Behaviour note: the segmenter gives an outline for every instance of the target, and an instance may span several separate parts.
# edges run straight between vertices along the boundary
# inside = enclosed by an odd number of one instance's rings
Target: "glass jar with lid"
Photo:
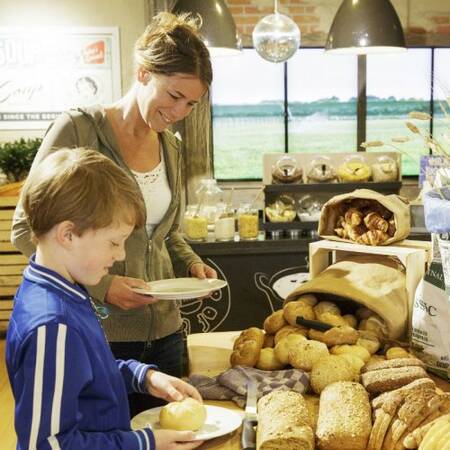
[[[188,240],[195,241],[206,241],[208,234],[208,223],[207,218],[203,215],[199,209],[199,205],[195,204],[193,205],[188,205],[185,212],[183,220],[183,228],[185,233]]]
[[[259,230],[259,225],[258,210],[249,203],[242,203],[239,208],[237,213],[238,221],[238,227],[239,235],[240,239],[245,240],[256,240],[258,236]]]
[[[319,221],[322,205],[321,201],[308,194],[299,198],[298,203],[297,213],[300,221],[305,222],[314,222]]]
[[[297,161],[294,157],[286,155],[277,160],[277,161],[272,167],[272,184],[290,184],[301,183],[302,181],[303,172]]]
[[[306,175],[307,181],[309,183],[327,183],[337,182],[337,176],[335,168],[333,166],[330,158],[326,156],[318,156],[311,161],[308,167]]]
[[[217,180],[213,179],[202,179],[198,188],[195,193],[197,201],[200,205],[199,210],[203,216],[207,218],[209,225],[214,225],[218,210],[218,205],[222,199],[223,193],[217,184]]]
[[[296,215],[296,208],[295,210],[296,203],[294,197],[288,194],[282,194],[277,197],[275,201],[269,204],[265,208],[265,213],[268,220],[275,223],[280,222],[291,222],[295,219]]]
[[[234,239],[235,231],[235,214],[233,208],[229,205],[225,203],[219,203],[219,207],[214,229],[215,237],[216,241],[229,241]]]
[[[364,182],[368,181],[371,177],[372,171],[370,167],[367,163],[364,157],[360,155],[352,155],[345,158],[342,164],[339,166],[337,171],[339,179],[342,182],[350,183],[355,182]]]
[[[383,155],[378,157],[376,161],[372,166],[372,176],[374,182],[388,182],[397,181],[398,177],[398,168],[397,163],[391,156]]]

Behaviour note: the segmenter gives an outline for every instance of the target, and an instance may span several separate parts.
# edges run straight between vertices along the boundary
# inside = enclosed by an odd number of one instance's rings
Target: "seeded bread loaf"
[[[366,449],[372,425],[371,418],[371,410],[368,395],[363,386],[358,383],[346,381],[331,383],[323,390],[320,397],[319,412],[316,434],[318,448],[321,450],[364,450]]]
[[[287,391],[275,390],[264,396],[258,401],[257,450],[314,450],[314,435],[312,430],[313,418],[311,418],[305,400],[301,394],[293,391]]]

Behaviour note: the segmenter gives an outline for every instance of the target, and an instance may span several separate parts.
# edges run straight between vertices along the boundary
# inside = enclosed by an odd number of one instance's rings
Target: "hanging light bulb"
[[[300,45],[301,35],[300,30],[296,23],[287,16],[279,13],[277,5],[277,0],[275,0],[274,14],[269,15],[260,20],[255,27],[252,34],[253,44],[256,50],[261,57],[266,60],[277,63],[286,61],[295,54]]]

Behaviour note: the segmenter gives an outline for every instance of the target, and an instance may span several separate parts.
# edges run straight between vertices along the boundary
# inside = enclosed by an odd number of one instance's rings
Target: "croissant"
[[[387,234],[390,236],[388,237],[392,237],[394,236],[396,231],[396,227],[394,218],[391,218],[388,222],[388,227]]]
[[[352,208],[349,208],[345,214],[344,219],[345,217],[345,222],[351,224],[349,225],[355,226],[360,225],[363,219],[363,215],[362,212],[355,208],[351,207]]]
[[[359,236],[356,240],[357,243],[365,245],[377,246],[384,242],[388,239],[388,235],[384,232],[380,230],[370,230],[365,233]]]
[[[388,229],[389,225],[387,221],[380,216],[377,212],[371,212],[364,217],[364,222],[366,226],[369,230],[379,230],[385,233],[389,230]]]
[[[352,241],[356,241],[367,231],[364,226],[363,224],[357,225],[358,226],[353,226],[347,223],[346,223],[344,227],[345,232],[348,238],[352,240]]]

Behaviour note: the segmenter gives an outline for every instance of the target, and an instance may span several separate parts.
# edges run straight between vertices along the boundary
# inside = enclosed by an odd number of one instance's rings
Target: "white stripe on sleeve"
[[[52,435],[47,438],[49,439],[47,439],[52,450],[61,450],[59,443],[56,437]]]
[[[67,330],[67,326],[64,324],[59,324],[56,341],[55,370],[55,382],[52,406],[51,423],[51,436],[56,442],[53,443],[49,442],[53,449],[59,450],[60,448],[55,435],[59,433],[60,429],[61,403],[64,381],[65,359],[65,347]]]
[[[44,364],[45,352],[46,330],[45,326],[42,326],[37,329],[36,358],[34,381],[32,414],[32,416],[29,445],[29,450],[35,450],[37,447],[37,441],[40,423],[42,403],[43,379]]]

